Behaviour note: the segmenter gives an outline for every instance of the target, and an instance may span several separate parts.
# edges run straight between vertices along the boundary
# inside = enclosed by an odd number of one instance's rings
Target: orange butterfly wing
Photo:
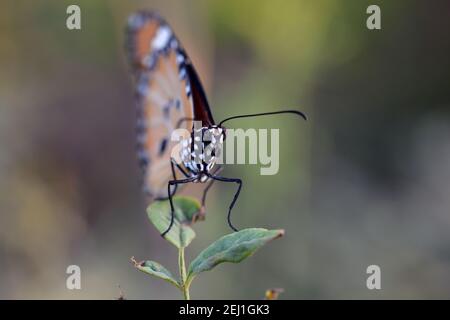
[[[138,117],[137,132],[137,142],[138,156],[143,173],[145,191],[152,197],[167,197],[167,182],[172,179],[171,162],[171,152],[176,143],[170,140],[173,129],[182,128],[191,131],[193,126],[192,119],[201,120],[207,125],[214,124],[206,98],[197,75],[191,63],[169,25],[157,14],[148,12],[139,12],[132,15],[128,20],[127,33],[127,47],[130,61],[136,84],[136,93]]]

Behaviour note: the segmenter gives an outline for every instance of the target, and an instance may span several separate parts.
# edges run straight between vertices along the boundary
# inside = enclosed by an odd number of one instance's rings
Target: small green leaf
[[[180,197],[174,197],[173,200],[175,211],[175,218],[174,223],[169,232],[165,235],[165,239],[178,248],[183,248],[188,246],[195,237],[196,235],[194,231],[190,226],[194,220],[201,207],[199,202],[194,198],[178,196]],[[156,201],[149,206],[147,210],[148,216],[152,223],[160,233],[166,231],[170,224],[170,214],[171,216],[170,204],[168,200],[164,201]]]
[[[174,278],[170,272],[164,267],[160,264],[154,261],[145,261],[138,263],[132,257],[132,261],[133,261],[136,268],[141,271],[148,274],[162,279],[178,287],[180,287],[178,282]]]
[[[197,218],[197,214],[199,213],[201,207],[200,203],[197,199],[190,197],[181,196],[177,196],[173,198],[174,200],[174,206],[179,209],[179,212],[182,212],[182,215],[177,215],[178,219],[184,223],[190,224],[195,222]]]
[[[284,230],[270,230],[259,228],[249,228],[224,236],[213,243],[200,253],[192,262],[189,268],[188,275],[188,282],[192,281],[193,277],[194,277],[201,272],[210,270],[220,263],[227,262],[237,263],[251,255],[257,250],[268,242],[281,236],[284,234]]]

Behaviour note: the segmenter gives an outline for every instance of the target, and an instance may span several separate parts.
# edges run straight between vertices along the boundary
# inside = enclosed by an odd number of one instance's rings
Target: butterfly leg
[[[202,208],[205,205],[206,197],[209,190],[212,186],[215,180],[213,179],[211,179],[207,186],[204,190],[202,197],[202,202],[201,200]],[[217,175],[219,173],[223,170],[223,167],[219,167],[212,175]]]
[[[171,159],[171,167],[173,178],[173,180],[177,180],[176,174],[175,171],[175,167],[183,174],[185,178],[189,178],[189,176],[179,164],[172,158]],[[172,196],[176,193],[178,185],[176,184],[172,192]]]
[[[216,180],[212,179],[208,182],[208,183],[206,187],[203,191],[201,203],[201,207],[199,213],[195,216],[196,220],[204,220],[205,218],[206,213],[206,209],[205,205],[207,194],[210,189]],[[218,169],[211,175],[215,175],[219,173],[223,170],[223,167],[218,167]]]
[[[189,177],[189,178],[177,180],[170,180],[168,183],[168,196],[170,205],[171,213],[170,222],[169,227],[160,235],[163,237],[169,232],[173,225],[175,217],[173,201],[173,195],[175,195],[171,193],[171,186],[175,186],[175,189],[177,185],[182,184],[188,183],[193,181],[198,178],[196,177]]]
[[[175,161],[172,157],[171,160],[171,168],[173,179],[173,180],[177,180],[176,171],[175,172],[175,167],[187,178],[189,178],[189,176],[179,164],[175,162]],[[169,199],[168,195],[167,197],[159,197],[154,200],[162,201],[167,200]],[[171,193],[172,193],[172,196],[176,193],[178,184],[177,186],[176,184],[175,186]]]
[[[233,182],[238,184],[238,188],[230,205],[229,208],[227,219],[229,225],[231,229],[235,230],[233,231],[238,231],[238,229],[234,227],[231,221],[231,212],[239,196],[242,186],[242,180],[238,178],[231,178],[223,177],[212,175],[208,175],[211,179],[219,181],[228,182]]]
[[[172,172],[174,177],[174,181],[175,179],[176,181],[175,170],[174,166],[176,166],[181,173],[187,178],[189,178],[190,177],[182,167],[176,162],[174,158],[171,158],[171,162]]]

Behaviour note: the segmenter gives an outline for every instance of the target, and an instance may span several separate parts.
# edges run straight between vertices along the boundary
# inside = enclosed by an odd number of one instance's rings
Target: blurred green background
[[[450,3],[446,1],[339,1],[331,0],[307,1],[119,1],[60,1],[2,0],[0,8],[0,299],[112,299],[119,296],[118,283],[128,299],[157,299],[180,298],[180,294],[168,284],[135,271],[128,258],[154,259],[176,272],[176,251],[156,233],[145,215],[146,204],[139,186],[139,172],[135,152],[133,88],[123,48],[124,26],[128,15],[138,9],[156,9],[169,21],[191,57],[203,80],[216,121],[237,114],[295,107],[307,113],[310,120],[306,123],[287,117],[248,119],[233,123],[235,127],[280,128],[280,170],[276,176],[259,176],[259,166],[227,165],[223,175],[244,179],[243,190],[234,212],[234,223],[240,227],[284,228],[287,236],[274,242],[240,265],[225,264],[197,278],[190,294],[195,299],[260,299],[268,287],[284,287],[284,299],[399,298],[448,298],[450,294],[450,89]],[[226,222],[226,211],[235,187],[217,183],[209,197],[207,220],[196,227],[198,236],[186,254],[191,259],[216,238],[230,232]],[[371,31],[366,28],[366,7],[371,4],[381,5],[383,30]],[[82,31],[66,30],[66,9],[69,4],[79,4],[82,16]],[[366,289],[366,268],[373,263],[381,266],[382,291]],[[82,290],[66,290],[66,267],[72,264],[81,266]]]

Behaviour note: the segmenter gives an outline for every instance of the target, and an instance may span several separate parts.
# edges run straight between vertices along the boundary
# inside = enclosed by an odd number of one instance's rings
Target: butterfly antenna
[[[305,114],[299,111],[295,110],[281,110],[283,111],[268,112],[262,113],[250,114],[234,116],[227,118],[223,120],[219,123],[220,128],[224,122],[234,119],[252,117],[265,116],[270,115],[281,114],[286,113],[295,114],[301,117],[305,120],[307,120],[307,118]]]

